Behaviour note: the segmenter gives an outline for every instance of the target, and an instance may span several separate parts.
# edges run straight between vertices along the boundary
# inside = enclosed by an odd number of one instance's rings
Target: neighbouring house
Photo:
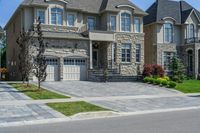
[[[142,71],[144,63],[144,44],[143,21],[143,16],[148,15],[146,13],[131,2],[127,0],[24,0],[14,14],[5,27],[7,34],[7,40],[8,44],[7,49],[7,66],[9,73],[10,80],[20,80],[20,73],[18,70],[19,59],[18,61],[18,48],[16,41],[20,31],[23,29],[27,30],[36,25],[39,17],[42,23],[43,34],[45,38],[45,42],[48,42],[47,48],[45,54],[47,58],[48,67],[47,68],[47,77],[46,81],[58,81],[79,80],[102,81],[106,74],[106,75],[110,81],[127,81],[136,79],[137,75]],[[33,47],[37,47],[37,44],[33,44]],[[35,80],[34,76],[29,78]]]
[[[186,2],[184,1],[159,0],[158,0],[155,1],[146,11],[149,15],[145,16],[144,19],[145,46],[145,64],[159,64],[163,66],[166,72],[169,72],[169,66],[172,56],[176,55],[181,58],[185,66],[186,66],[187,74],[193,76],[197,78],[200,73],[200,12]]]

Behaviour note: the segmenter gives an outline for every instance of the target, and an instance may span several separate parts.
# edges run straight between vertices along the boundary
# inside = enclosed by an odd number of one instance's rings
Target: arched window
[[[174,42],[173,41],[173,25],[170,23],[165,23],[164,26],[164,38],[165,42],[170,43]]]
[[[131,32],[131,15],[128,13],[122,13],[121,16],[121,31],[127,32]]]
[[[188,74],[192,74],[190,73],[193,72],[193,51],[191,50],[189,50],[187,51],[188,55]]]
[[[194,38],[194,24],[190,24],[189,27],[189,38]]]
[[[59,8],[52,8],[51,11],[51,24],[62,25],[63,25],[63,10]]]

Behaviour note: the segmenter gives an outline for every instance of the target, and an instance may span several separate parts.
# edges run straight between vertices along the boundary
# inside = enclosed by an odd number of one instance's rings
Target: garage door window
[[[81,59],[65,59],[64,61],[64,65],[85,65],[86,64],[85,60]]]
[[[46,59],[47,65],[58,65],[58,63],[57,59]]]

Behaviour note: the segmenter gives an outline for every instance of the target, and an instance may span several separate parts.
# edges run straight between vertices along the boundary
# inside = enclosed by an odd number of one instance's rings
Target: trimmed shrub
[[[161,79],[156,79],[155,82],[156,85],[160,85],[162,81]]]
[[[165,76],[162,78],[168,81],[171,79],[167,76]]]
[[[177,82],[169,81],[168,85],[170,89],[171,88],[175,88],[177,84],[175,83]]]
[[[149,78],[149,83],[154,84],[154,78]]]
[[[148,83],[150,78],[151,77],[146,77],[142,80],[146,83]]]
[[[145,64],[144,67],[143,71],[143,75],[144,77],[149,76],[147,77],[152,76],[152,72],[153,70],[152,65],[148,64]]]
[[[161,85],[166,86],[168,85],[168,81],[165,79],[163,79],[161,83]]]
[[[152,74],[155,76],[162,77],[164,77],[165,72],[164,71],[164,70],[161,65],[153,65],[153,70]]]

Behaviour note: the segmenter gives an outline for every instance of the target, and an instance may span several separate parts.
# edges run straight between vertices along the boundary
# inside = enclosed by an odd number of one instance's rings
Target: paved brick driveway
[[[63,115],[53,110],[47,106],[43,104],[23,104],[19,105],[18,103],[16,106],[15,102],[17,101],[26,100],[30,100],[30,98],[19,92],[17,90],[5,83],[0,83],[0,102],[4,103],[4,105],[0,105],[0,125],[4,123],[16,122],[20,122],[38,120],[42,120],[56,118],[63,118]],[[7,101],[9,101],[7,102],[13,101],[13,102],[12,106],[11,104],[7,105],[5,104]]]
[[[150,95],[169,94],[176,94],[181,93],[170,89],[162,88],[163,87],[154,86],[142,83],[132,82],[116,82],[102,83],[90,82],[84,81],[86,82],[78,81],[66,81],[64,82],[46,82],[42,83],[43,86],[52,90],[57,91],[62,93],[76,97],[97,97],[116,96],[127,96],[146,95]]]
[[[141,111],[158,110],[162,109],[185,108],[199,106],[200,108],[200,97],[198,98],[192,97],[188,97],[184,95],[180,92],[174,90],[146,84],[133,82],[123,83],[115,82],[117,83],[103,83],[87,82],[73,81],[69,81],[67,82],[47,82],[43,83],[43,87],[44,86],[55,91],[57,91],[67,95],[70,95],[76,97],[99,97],[102,99],[100,100],[88,100],[88,102],[116,111],[121,112],[134,112]],[[120,97],[124,97],[122,98],[116,99],[112,99],[112,97],[116,97],[116,96]],[[144,96],[145,94],[145,97],[141,97]],[[158,97],[153,97],[156,96]]]

